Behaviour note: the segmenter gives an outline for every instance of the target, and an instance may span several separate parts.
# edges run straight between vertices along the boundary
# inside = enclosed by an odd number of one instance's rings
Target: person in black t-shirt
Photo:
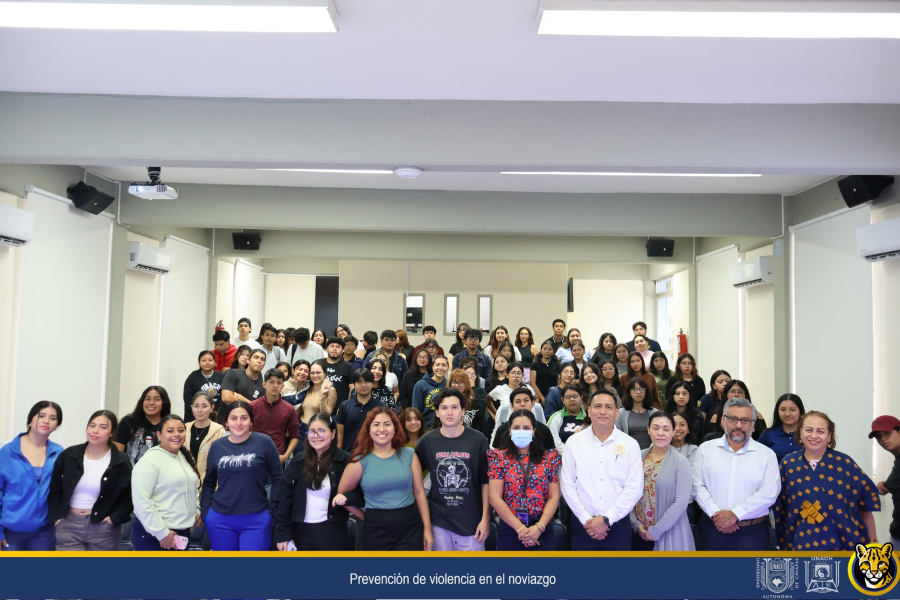
[[[331,381],[337,395],[337,401],[338,405],[349,398],[351,390],[353,386],[352,379],[354,371],[353,367],[343,358],[343,341],[337,337],[332,337],[327,340],[325,349],[327,354],[325,369],[327,378]]]
[[[263,349],[253,349],[246,370],[238,369],[232,369],[226,372],[222,385],[221,393],[223,406],[219,413],[220,424],[224,424],[225,407],[239,400],[250,402],[265,395],[264,382],[262,378],[261,371],[265,364],[267,355]]]
[[[536,356],[534,362],[529,365],[530,369],[530,384],[534,390],[538,401],[543,405],[545,401],[546,396],[551,388],[557,384],[559,371],[559,360],[555,355],[555,351],[552,344],[549,340],[543,342],[540,349],[540,353]]]
[[[566,323],[561,319],[555,319],[552,324],[554,335],[547,339],[545,342],[549,342],[553,347],[555,353],[563,344],[566,341],[565,332]]]
[[[158,435],[162,417],[171,413],[171,404],[167,391],[162,386],[149,386],[144,391],[133,412],[124,417],[119,423],[115,441],[116,447],[128,457],[131,466],[135,465],[150,448],[159,444]]]
[[[220,410],[221,398],[220,392],[225,373],[215,370],[215,359],[213,353],[208,350],[203,350],[198,357],[199,369],[191,373],[185,381],[183,393],[184,407],[184,420],[186,424],[194,420],[192,409],[193,400],[197,392],[206,392],[212,400],[212,408],[216,411]]]
[[[525,410],[534,411],[535,401],[528,388],[520,387],[512,391],[510,395],[510,408],[507,414],[510,415],[517,410]],[[555,448],[555,443],[550,429],[543,423],[536,421],[535,436],[540,436],[542,442],[546,448]],[[500,448],[504,447],[504,436],[509,430],[509,420],[500,425],[493,439],[492,448]],[[501,412],[498,409],[498,418]]]
[[[487,440],[483,434],[462,424],[467,402],[458,390],[445,388],[435,396],[434,403],[441,426],[423,436],[416,445],[416,453],[423,468],[427,469],[432,482],[429,498],[429,508],[436,551],[471,551],[484,550],[484,544],[489,532],[489,517]]]

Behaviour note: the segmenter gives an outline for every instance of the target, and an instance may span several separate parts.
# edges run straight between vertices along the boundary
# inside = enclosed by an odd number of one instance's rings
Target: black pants
[[[632,531],[628,517],[619,520],[611,526],[606,537],[602,541],[590,537],[577,517],[573,514],[571,521],[571,545],[573,551],[631,551]]]
[[[767,522],[766,520],[754,525],[742,527],[730,534],[724,534],[718,531],[709,516],[703,513],[700,518],[698,527],[701,546],[700,550],[711,551],[764,551],[767,547],[769,538]]]
[[[415,503],[406,507],[395,509],[366,509],[362,532],[362,551],[419,551],[424,550],[424,526]]]
[[[337,521],[333,520],[319,523],[292,523],[292,532],[294,543],[299,551],[342,551],[353,550],[347,544],[347,521]]]
[[[655,543],[657,542],[644,540],[637,532],[633,532],[632,536],[631,547],[631,551],[653,551],[655,548]]]

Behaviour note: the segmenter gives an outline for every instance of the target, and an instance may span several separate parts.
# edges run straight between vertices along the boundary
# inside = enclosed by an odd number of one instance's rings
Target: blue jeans
[[[204,522],[213,550],[218,551],[266,551],[270,550],[272,534],[272,518],[267,510],[252,514],[236,515],[223,515],[210,508]]]
[[[133,520],[132,533],[132,544],[135,551],[163,551],[158,540],[154,535],[147,532],[139,520],[135,517]],[[182,530],[175,530],[177,535],[190,538],[190,529],[184,529]]]
[[[36,531],[32,532],[16,532],[5,528],[5,541],[9,545],[2,550],[11,551],[54,551],[56,543],[55,528],[53,524],[49,524]]]

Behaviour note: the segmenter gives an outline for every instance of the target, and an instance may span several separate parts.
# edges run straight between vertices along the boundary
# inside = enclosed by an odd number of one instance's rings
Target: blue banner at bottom
[[[700,552],[686,553],[422,553],[220,553],[212,552],[164,553],[0,553],[0,598],[146,598],[169,599],[202,598],[307,598],[330,599],[420,598],[641,599],[735,599],[887,597],[897,583],[896,557],[887,554],[887,566],[859,562],[852,553],[727,555]]]

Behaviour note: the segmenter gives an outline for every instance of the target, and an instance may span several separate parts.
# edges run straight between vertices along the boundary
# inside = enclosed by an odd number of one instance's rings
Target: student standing
[[[302,403],[311,385],[309,378],[310,365],[307,361],[300,359],[295,362],[292,367],[292,377],[286,380],[282,393],[283,398],[290,404],[296,406]]]
[[[355,387],[354,392],[349,399],[343,402],[339,407],[335,418],[336,428],[337,445],[345,451],[350,452],[355,445],[360,431],[370,411],[384,405],[379,399],[373,397],[372,392],[375,381],[374,374],[368,369],[359,369],[354,373],[353,380]]]
[[[476,388],[473,387],[469,372],[461,369],[455,369],[448,377],[447,388],[454,389],[462,394],[467,408],[464,415],[464,425],[480,432],[487,437],[491,435],[493,428],[493,419],[487,407],[487,398],[483,395],[485,390],[480,390],[481,394],[476,394]],[[470,368],[471,373],[474,374],[474,368]]]
[[[259,343],[251,338],[250,335],[252,328],[251,321],[247,318],[240,318],[237,326],[238,332],[237,346],[246,345],[252,350],[260,347]]]
[[[282,349],[275,344],[278,333],[277,329],[270,323],[264,323],[261,328],[261,332],[258,341],[261,349],[265,352],[266,358],[263,373],[271,369],[276,367],[277,363],[285,361],[286,357]]]
[[[438,393],[446,387],[446,375],[449,370],[448,357],[440,356],[435,358],[432,368],[432,375],[423,377],[415,386],[413,390],[411,406],[420,410],[425,420],[425,426],[429,429],[433,427],[435,408],[434,402]]]
[[[636,335],[633,341],[635,348],[634,352],[640,354],[644,359],[646,368],[649,369],[654,351],[650,349],[648,339],[642,335]]]
[[[584,347],[580,331],[576,328],[571,328],[566,335],[566,339],[560,347],[556,351],[556,355],[561,363],[570,362],[574,359],[572,348],[574,342],[580,342],[583,350]],[[585,353],[581,357],[586,360],[590,360],[590,353]]]
[[[435,327],[431,325],[426,325],[423,329],[424,342],[414,348],[412,357],[413,361],[417,355],[418,351],[425,347],[425,344],[432,340],[436,341],[436,335],[437,331]],[[435,355],[445,355],[444,351],[438,344],[435,349]],[[412,360],[410,362],[410,368],[413,368]]]
[[[658,342],[647,337],[647,327],[645,323],[640,320],[633,325],[632,330],[634,336],[644,336],[648,343],[648,349],[653,352],[657,352],[662,351],[661,347]],[[629,352],[637,351],[633,340],[627,344]]]
[[[309,329],[304,327],[296,329],[295,336],[295,342],[289,351],[288,362],[293,365],[297,360],[305,360],[311,364],[316,361],[325,358],[325,353],[322,346],[311,340]]]
[[[518,351],[521,357],[520,362],[528,369],[533,363],[539,353],[537,346],[535,344],[531,330],[527,327],[520,327],[517,333],[515,343],[515,347]],[[526,370],[526,383],[531,379]]]
[[[876,418],[873,422],[869,438],[875,438],[881,447],[894,456],[894,462],[891,472],[886,480],[877,483],[879,494],[884,495],[890,494],[893,505],[892,519],[889,528],[890,540],[895,549],[900,547],[900,500],[900,461],[898,457],[900,453],[900,420],[892,416],[884,415]]]
[[[644,359],[638,352],[633,352],[629,355],[628,362],[628,368],[625,374],[620,376],[620,382],[623,389],[627,388],[629,382],[634,378],[641,378],[647,386],[649,397],[653,407],[658,409],[662,409],[664,405],[659,399],[659,391],[654,376],[647,371]]]
[[[555,355],[555,351],[552,344],[548,341],[542,343],[539,354],[531,364],[529,368],[529,378],[530,384],[535,391],[536,397],[539,403],[543,404],[547,403],[545,399],[549,392],[551,387],[557,385],[559,377],[559,362]]]
[[[214,345],[213,355],[215,362],[215,370],[222,372],[229,370],[237,352],[237,347],[230,343],[230,334],[223,329],[215,332],[212,338]]]
[[[431,374],[433,361],[431,354],[425,348],[419,348],[414,353],[410,370],[404,376],[399,385],[399,390],[398,401],[401,407],[405,409],[411,407],[413,389],[418,382],[424,377]]]
[[[560,489],[559,482],[560,454],[555,448],[544,449],[540,436],[535,434],[537,423],[529,410],[516,410],[511,416],[509,429],[504,435],[499,448],[489,451],[490,472],[489,494],[491,504],[500,518],[497,536],[497,551],[522,550],[534,550],[543,546],[543,550],[554,550],[556,545],[554,530],[547,531],[547,527],[553,519],[559,505]]]
[[[193,419],[191,408],[195,394],[199,392],[207,392],[214,403],[214,410],[218,410],[221,399],[221,389],[225,374],[215,369],[216,364],[213,352],[205,350],[199,354],[198,359],[199,368],[190,374],[185,381],[183,390],[184,412],[185,421],[189,422]]]
[[[599,387],[614,390],[619,407],[621,409],[621,398],[624,397],[624,389],[622,386],[620,377],[615,363],[611,361],[600,362],[600,374]]]
[[[774,408],[773,425],[760,434],[758,441],[774,451],[780,464],[786,455],[800,449],[795,436],[799,426],[800,419],[806,412],[802,401],[798,395],[788,393],[779,397]]]
[[[347,506],[347,492],[360,486],[365,498],[365,516],[358,508],[346,507],[349,511],[363,521],[362,549],[368,551],[401,551],[430,550],[433,545],[429,508],[422,478],[422,466],[413,449],[405,447],[403,434],[396,413],[385,407],[378,407],[369,413],[352,452],[352,458],[341,479],[337,495],[333,501],[333,506]]]
[[[575,433],[579,431],[586,415],[583,406],[582,387],[575,385],[569,385],[563,392],[563,397],[564,408],[549,417],[547,425],[551,432],[556,450],[562,452],[565,442]]]
[[[364,363],[367,362],[366,357],[372,352],[377,349],[378,333],[370,330],[365,332],[362,339],[362,345],[356,352],[357,357],[363,359]]]
[[[500,407],[496,414],[495,428],[490,439],[491,446],[495,448],[502,447],[501,441],[509,428],[509,415],[518,410],[527,410],[535,414],[536,428],[536,435],[540,436],[545,448],[554,448],[554,441],[551,431],[544,423],[544,414],[540,405],[536,404],[530,388],[518,387],[510,395],[510,403]]]
[[[62,424],[62,409],[58,404],[48,401],[39,401],[29,411],[27,418],[27,430],[0,449],[0,550],[21,551],[53,551],[55,544],[54,527],[48,516],[48,498],[55,461],[64,450],[62,446],[49,440],[50,435]]]
[[[667,382],[666,397],[675,381],[684,381],[690,390],[692,398],[695,402],[699,402],[706,393],[706,389],[705,384],[699,374],[694,357],[688,353],[681,354],[676,363],[675,375]]]
[[[226,425],[231,435],[213,442],[208,457],[208,465],[201,492],[201,515],[207,529],[213,550],[227,550],[262,551],[269,550],[271,545],[272,517],[277,507],[278,493],[274,494],[267,500],[266,484],[270,479],[272,488],[277,490],[282,476],[281,460],[278,450],[269,436],[250,431],[254,422],[253,409],[246,401],[236,401],[226,408]]]
[[[353,385],[351,381],[354,370],[352,366],[343,358],[343,342],[340,338],[332,337],[327,340],[326,345],[326,349],[327,355],[325,368],[327,377],[331,382],[335,390],[338,404],[348,399]]]
[[[523,386],[535,393],[532,387],[524,383],[524,376],[522,364],[513,362],[506,368],[506,381],[494,387],[488,391],[488,395],[497,407],[501,407],[509,404],[509,397],[512,390]]]
[[[721,425],[718,421],[720,410],[727,399],[724,395],[724,388],[731,380],[731,376],[727,371],[721,370],[715,371],[710,379],[710,391],[702,397],[698,405],[698,409],[706,415],[706,427],[707,431],[722,431]]]
[[[281,395],[284,379],[283,373],[277,369],[270,369],[265,375],[265,396],[250,403],[253,414],[253,425],[255,433],[267,435],[271,438],[277,449],[281,463],[285,462],[291,457],[300,437],[298,417],[294,407],[282,399]]]
[[[466,343],[465,341],[466,333],[471,327],[466,323],[460,323],[457,327],[455,340],[448,350],[450,356],[454,356],[460,352],[466,349]]]
[[[234,360],[231,365],[231,369],[246,369],[249,362],[250,353],[252,349],[246,345],[241,345],[237,350]]]
[[[121,524],[130,520],[133,508],[131,494],[132,466],[112,442],[118,423],[115,413],[102,409],[91,415],[86,430],[87,442],[66,448],[55,462],[49,492],[49,520],[56,525],[56,551],[116,551],[121,537]]]
[[[388,359],[387,370],[396,376],[398,383],[409,369],[406,357],[400,353],[395,349],[398,339],[396,331],[387,329],[381,333],[381,347],[379,350],[384,352]],[[375,350],[366,357],[367,362],[374,358]]]
[[[618,410],[614,396],[605,390],[594,393],[589,402],[588,414],[591,426],[571,436],[564,447],[560,480],[562,493],[572,513],[572,550],[578,551],[591,550],[631,550],[631,532],[629,514],[639,499],[643,488],[643,473],[639,446],[634,439],[615,428]]]
[[[187,431],[188,439],[188,448],[197,466],[201,484],[205,475],[207,464],[207,458],[212,442],[227,435],[225,428],[220,424],[211,420],[212,406],[209,396],[202,392],[198,392],[194,397],[192,405],[193,421],[189,423]]]
[[[316,329],[312,334],[312,340],[320,346],[324,347],[325,342],[326,338],[324,331],[320,329]]]
[[[492,365],[491,359],[479,350],[479,345],[482,338],[481,330],[473,329],[467,329],[465,336],[465,348],[454,356],[452,365],[454,369],[459,368],[463,359],[467,357],[473,357],[477,362],[478,376],[488,379]]]
[[[226,373],[222,385],[222,401],[225,406],[219,413],[223,419],[227,406],[237,401],[250,402],[265,395],[264,382],[262,375],[262,371],[265,365],[266,357],[265,351],[261,349],[253,349],[246,370],[233,369]]]
[[[552,345],[554,354],[563,345],[567,338],[564,336],[566,324],[562,319],[555,319],[552,324],[553,335],[545,341],[548,342]]]
[[[628,370],[629,356],[631,352],[625,344],[617,344],[614,349],[614,363],[617,368],[619,375],[625,374]]]
[[[158,435],[162,417],[171,413],[171,405],[168,394],[162,386],[149,386],[144,391],[134,410],[121,420],[117,429],[115,443],[118,449],[126,454],[132,468],[148,450],[158,444]]]
[[[341,478],[351,456],[338,446],[335,420],[329,413],[317,413],[310,421],[308,434],[303,443],[303,449],[288,466],[279,486],[278,507],[275,513],[274,540],[281,551],[287,550],[288,542],[293,541],[297,549],[303,551],[349,551],[347,540],[347,523],[349,515],[345,508],[332,505]]]
[[[544,405],[544,414],[552,414],[563,408],[562,396],[561,391],[564,387],[573,383],[576,381],[576,369],[572,363],[568,362],[559,365],[557,384],[548,391]]]
[[[651,357],[649,371],[656,381],[657,390],[660,406],[663,406],[667,399],[665,395],[667,387],[668,381],[672,376],[672,372],[669,367],[667,356],[662,352],[654,352]]]
[[[397,414],[399,414],[401,408],[395,398],[391,379],[396,377],[387,370],[387,360],[381,355],[376,353],[372,359],[368,363],[367,368],[372,372],[375,381],[372,392],[373,397],[377,399]],[[399,389],[397,395],[399,397]]]
[[[356,352],[359,342],[353,335],[348,335],[343,338],[343,357],[345,361],[349,363],[354,371],[364,366],[364,359],[357,356]]]
[[[704,436],[705,416],[695,406],[689,390],[683,382],[676,382],[670,389],[670,395],[665,406],[665,411],[671,414],[677,414],[682,415],[689,424],[690,430],[700,439]]]
[[[189,539],[191,527],[199,525],[199,514],[197,502],[199,475],[195,463],[184,445],[186,441],[186,426],[178,415],[168,415],[161,422],[159,445],[149,450],[132,472],[132,499],[135,515],[132,533],[132,542],[136,551],[178,550],[176,536]]]
[[[615,424],[616,428],[635,439],[642,450],[648,448],[651,444],[648,430],[650,417],[659,410],[653,407],[653,398],[644,380],[639,378],[633,378],[625,387],[625,395],[622,400],[623,408],[618,414]]]
[[[410,365],[414,348],[410,343],[408,336],[405,330],[399,329],[394,331],[397,335],[398,342],[395,349],[403,356],[406,361],[408,366]]]
[[[614,353],[614,349],[617,343],[616,337],[610,333],[605,333],[600,336],[599,341],[592,354],[590,362],[599,365],[603,362],[615,360]]]
[[[452,389],[443,389],[434,399],[440,426],[420,439],[415,450],[420,463],[431,475],[431,492],[428,500],[434,541],[433,549],[439,551],[461,550],[476,551],[484,550],[484,542],[489,532],[489,505],[488,488],[487,439],[479,432],[464,426],[465,401],[461,393]]]
[[[309,378],[311,385],[302,401],[296,408],[300,417],[301,430],[313,415],[319,412],[327,412],[332,414],[337,406],[337,396],[330,381],[326,377],[324,361],[320,360],[310,365]]]

